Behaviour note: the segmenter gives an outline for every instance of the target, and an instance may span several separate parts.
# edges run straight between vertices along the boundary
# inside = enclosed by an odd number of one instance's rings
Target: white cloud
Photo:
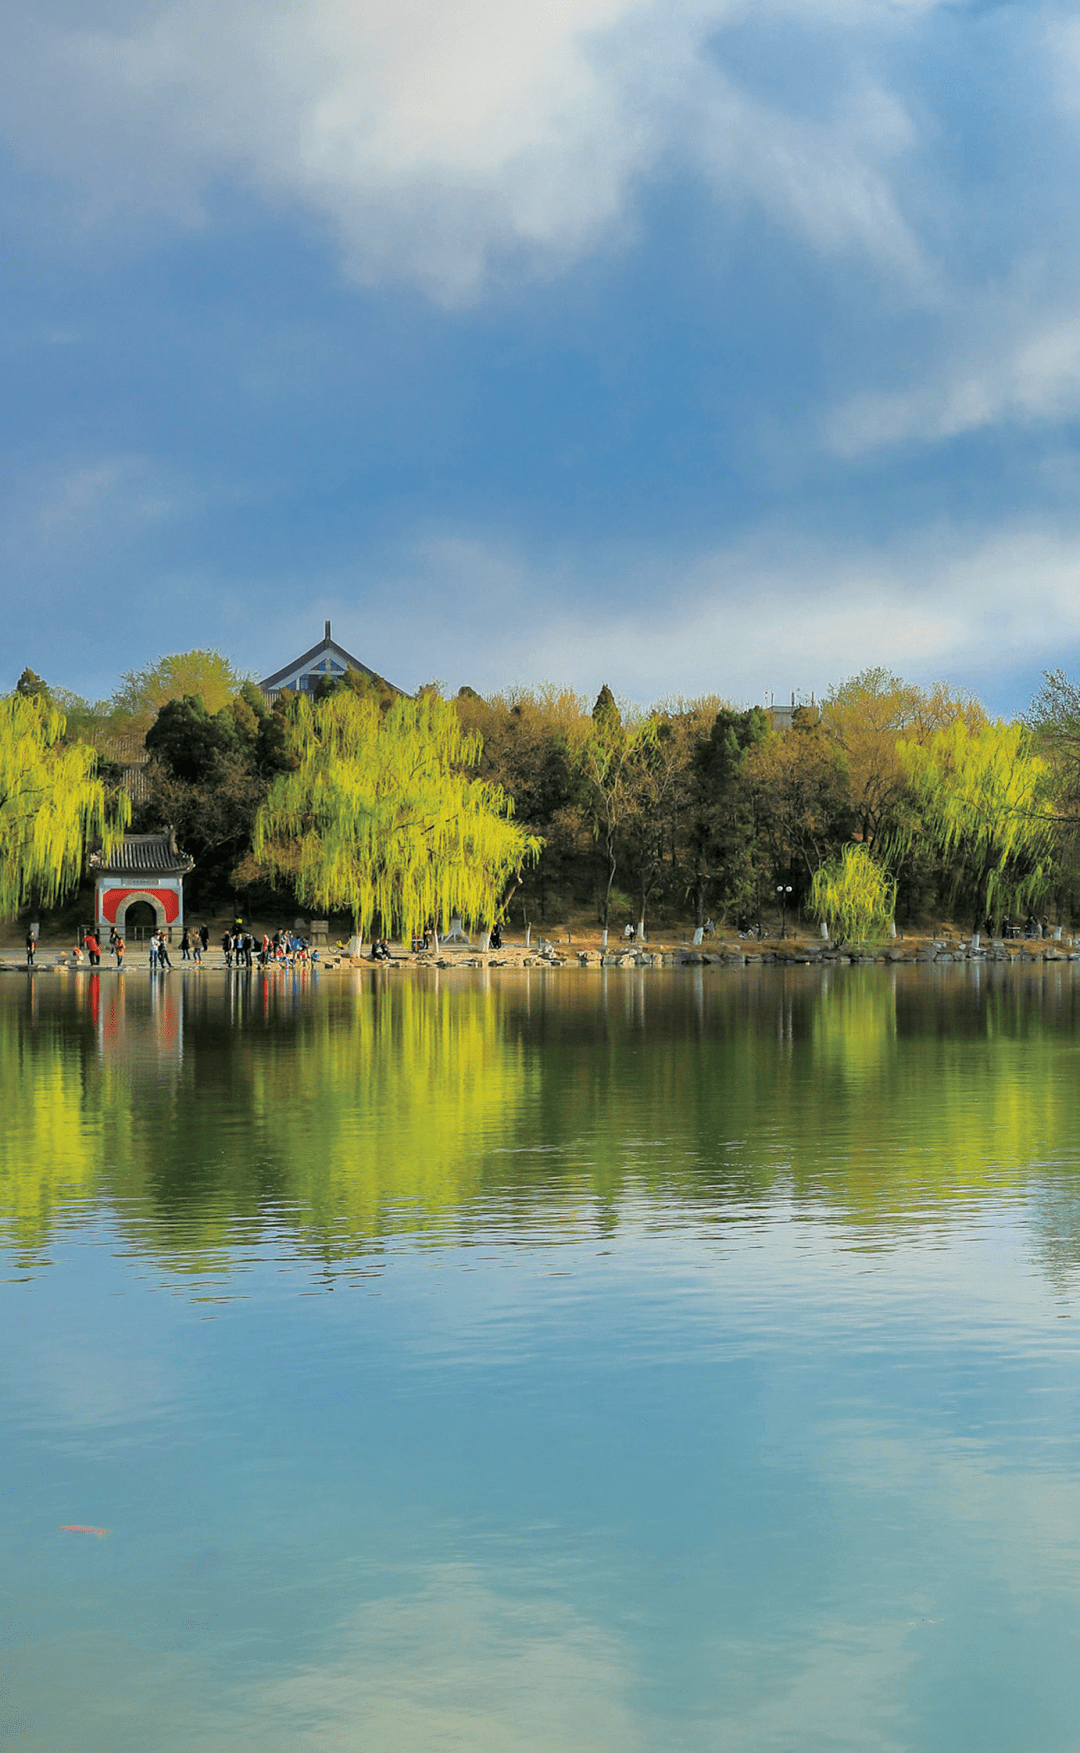
[[[249,1744],[347,1750],[362,1744],[366,1753],[399,1753],[403,1749],[439,1748],[451,1753],[554,1753],[576,1746],[598,1753],[634,1753],[646,1745],[638,1715],[628,1703],[631,1669],[617,1640],[584,1621],[561,1601],[539,1600],[520,1590],[514,1596],[495,1593],[470,1566],[429,1566],[422,1591],[413,1599],[382,1599],[358,1610],[335,1634],[336,1652],[319,1665],[261,1685],[246,1703],[245,1719],[255,1727]]]
[[[96,15],[46,7],[34,23],[19,14],[6,33],[5,109],[22,157],[44,159],[84,188],[83,205],[141,210],[149,203],[195,220],[204,191],[221,177],[238,178],[263,196],[312,211],[337,232],[349,270],[358,280],[411,279],[445,301],[472,298],[490,275],[520,265],[556,267],[620,232],[630,221],[637,184],[676,162],[706,175],[722,193],[748,193],[826,252],[866,250],[893,270],[920,275],[919,253],[889,184],[892,162],[914,142],[903,107],[850,62],[847,40],[854,30],[894,32],[942,0],[668,0],[278,0],[171,0],[149,8],[100,11]],[[839,95],[826,114],[812,92],[766,102],[737,88],[718,63],[724,27],[749,18],[787,20],[834,34]]]
[[[3,515],[3,536],[0,547],[12,565],[29,568],[76,562],[83,566],[116,553],[154,528],[175,521],[192,508],[195,498],[192,488],[155,459],[135,454],[108,454],[37,471],[31,466],[11,469],[0,504]]]
[[[861,394],[834,411],[827,425],[830,441],[839,454],[851,456],[904,441],[937,442],[1004,422],[1027,424],[1056,421],[1080,412],[1080,315],[1069,315],[1037,326],[1018,339],[986,339],[982,361],[910,390],[889,394]]]
[[[593,692],[603,681],[644,703],[671,693],[717,692],[738,701],[761,700],[767,691],[822,690],[865,666],[884,663],[915,680],[948,679],[965,686],[1063,662],[1080,648],[1080,533],[1022,529],[978,536],[947,530],[923,532],[890,549],[813,542],[780,544],[764,535],[675,564],[641,554],[582,552],[543,565],[490,543],[454,538],[433,543],[394,567],[391,587],[357,608],[346,583],[327,584],[307,614],[333,614],[335,631],[347,647],[406,686],[438,675],[455,689],[462,681],[483,689],[553,678]],[[402,620],[411,628],[407,660],[399,657]]]

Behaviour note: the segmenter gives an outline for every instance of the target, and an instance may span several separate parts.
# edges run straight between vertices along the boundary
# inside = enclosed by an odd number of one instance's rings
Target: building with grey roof
[[[347,651],[331,636],[331,622],[326,620],[323,640],[275,673],[260,681],[259,687],[270,702],[286,689],[310,693],[322,680],[339,681],[349,669],[356,671],[400,694],[404,692]]]

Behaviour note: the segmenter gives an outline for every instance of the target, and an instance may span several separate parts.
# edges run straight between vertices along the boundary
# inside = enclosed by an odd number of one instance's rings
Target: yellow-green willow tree
[[[45,907],[53,904],[79,882],[88,843],[99,839],[107,850],[119,839],[130,816],[130,803],[125,793],[112,795],[97,773],[97,753],[86,743],[65,743],[65,714],[44,694],[29,696],[16,694],[0,699],[0,917],[11,917],[30,899]]]
[[[456,914],[473,923],[489,923],[498,918],[507,886],[541,845],[512,820],[513,804],[499,785],[469,776],[481,755],[481,739],[465,731],[452,704],[433,694],[397,699],[383,712],[378,700],[342,691],[320,702],[297,699],[288,728],[288,749],[298,765],[275,779],[255,822],[254,854],[272,874],[288,877],[305,905],[350,911],[361,936],[375,924],[407,934]]]
[[[1037,904],[1054,881],[1054,834],[1047,797],[1049,770],[1046,761],[1031,751],[1029,734],[1023,725],[996,721],[974,729],[959,718],[922,743],[904,740],[898,746],[914,799],[915,814],[896,838],[900,850],[927,836],[947,863],[953,866],[958,885],[966,891],[976,929],[989,916],[997,926],[1005,909],[1020,911]]]
[[[893,918],[897,885],[863,843],[845,846],[838,857],[819,868],[812,879],[809,910],[819,919],[830,923],[833,937],[839,941],[868,945],[877,942],[887,934]]]

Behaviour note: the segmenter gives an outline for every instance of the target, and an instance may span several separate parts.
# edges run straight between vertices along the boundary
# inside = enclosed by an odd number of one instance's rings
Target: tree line
[[[543,926],[589,911],[601,926],[631,922],[643,933],[676,920],[751,928],[783,902],[828,919],[847,937],[871,937],[894,918],[902,925],[950,917],[974,928],[1033,913],[1069,919],[1078,911],[1076,839],[1080,815],[1080,686],[1051,671],[1022,720],[992,719],[972,694],[942,684],[923,689],[877,667],[843,681],[778,727],[771,712],[709,696],[639,708],[602,688],[595,700],[551,685],[483,695],[466,686],[447,699],[437,684],[403,698],[357,672],[271,703],[219,653],[195,650],[125,675],[110,700],[91,704],[24,672],[0,719],[0,910],[55,899],[70,883],[84,843],[171,826],[196,862],[189,893],[200,909],[240,898],[248,912],[296,903],[350,914],[363,928],[408,929],[451,910],[482,924],[504,914]]]

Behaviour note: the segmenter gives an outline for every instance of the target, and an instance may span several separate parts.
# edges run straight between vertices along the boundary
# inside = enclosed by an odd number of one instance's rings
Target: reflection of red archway
[[[126,915],[129,906],[139,901],[148,903],[154,911],[159,929],[178,920],[180,908],[180,896],[171,889],[115,888],[105,890],[101,897],[101,913],[104,922],[113,925]]]

